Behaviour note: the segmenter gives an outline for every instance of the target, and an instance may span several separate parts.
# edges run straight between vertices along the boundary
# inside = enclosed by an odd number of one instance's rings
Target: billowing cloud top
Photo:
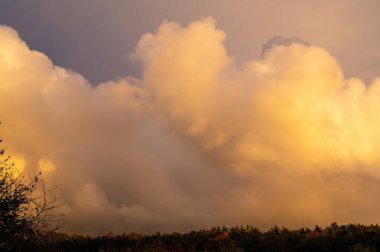
[[[141,79],[129,77],[92,86],[80,74],[56,66],[42,53],[30,50],[13,29],[4,26],[0,27],[0,117],[3,123],[0,133],[20,169],[42,170],[47,184],[59,186],[58,197],[67,204],[62,208],[69,220],[65,230],[85,233],[128,232],[181,231],[218,225],[240,225],[251,224],[263,228],[273,225],[297,226],[318,224],[323,225],[333,221],[350,222],[378,222],[379,167],[380,121],[377,116],[380,105],[380,81],[376,80],[367,86],[359,79],[345,79],[338,62],[324,49],[302,43],[277,44],[268,48],[260,61],[250,61],[238,67],[228,54],[224,45],[225,33],[215,28],[215,20],[208,18],[183,27],[173,22],[164,22],[154,34],[148,33],[141,38],[133,56],[142,63],[143,75]]]
[[[262,55],[266,52],[264,51],[270,50],[273,46],[278,45],[283,45],[288,46],[294,43],[302,44],[307,46],[311,45],[310,42],[307,41],[300,38],[296,37],[289,38],[280,36],[277,35],[268,40],[267,42],[263,44],[262,49]]]

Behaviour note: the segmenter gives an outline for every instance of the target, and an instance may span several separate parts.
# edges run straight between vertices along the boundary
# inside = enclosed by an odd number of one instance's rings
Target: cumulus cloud
[[[145,34],[140,40],[132,57],[141,62],[143,74],[141,79],[129,77],[106,82],[94,87],[78,73],[54,65],[44,54],[29,49],[14,30],[3,25],[0,29],[0,116],[3,123],[0,133],[5,140],[9,151],[23,168],[29,170],[42,170],[47,184],[59,187],[58,197],[67,204],[63,209],[69,220],[65,230],[95,234],[110,232],[126,232],[183,231],[217,225],[256,225],[262,229],[276,224],[296,227],[302,225],[327,224],[332,221],[351,222],[378,222],[379,164],[377,150],[380,140],[378,112],[380,81],[376,80],[368,86],[359,79],[346,79],[338,62],[324,49],[302,43],[271,43],[260,61],[250,61],[238,66],[228,54],[224,45],[225,33],[217,29],[213,19],[207,18],[184,27],[174,22],[164,22],[155,33]]]

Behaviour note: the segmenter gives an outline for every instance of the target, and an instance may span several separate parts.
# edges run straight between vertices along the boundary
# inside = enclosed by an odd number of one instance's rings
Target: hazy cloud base
[[[0,133],[18,166],[30,170],[41,169],[48,184],[59,187],[58,195],[67,205],[62,209],[70,219],[65,230],[93,234],[110,232],[125,232],[184,231],[218,225],[254,225],[264,228],[274,225],[295,227],[303,225],[327,224],[333,221],[375,223],[379,221],[380,200],[379,168],[380,120],[377,116],[380,105],[380,80],[376,79],[368,86],[359,79],[346,79],[338,62],[324,49],[302,43],[273,44],[266,49],[260,61],[249,61],[241,65],[236,65],[224,46],[225,33],[215,28],[214,20],[207,18],[184,27],[174,22],[164,22],[154,34],[148,33],[141,38],[132,57],[141,62],[144,76],[140,79],[129,77],[107,82],[94,87],[79,74],[56,66],[42,53],[30,50],[13,29],[5,26],[0,27],[0,117],[3,123]]]

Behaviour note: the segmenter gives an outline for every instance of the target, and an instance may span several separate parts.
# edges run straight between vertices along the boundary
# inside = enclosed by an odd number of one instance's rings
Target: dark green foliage
[[[376,225],[365,226],[358,224],[338,225],[334,223],[325,228],[317,227],[313,229],[303,228],[296,230],[291,230],[275,227],[265,232],[261,232],[256,228],[250,226],[244,227],[223,228],[218,227],[207,230],[194,231],[183,234],[178,233],[145,235],[135,233],[118,235],[115,236],[111,233],[104,236],[90,238],[89,236],[61,234],[55,234],[46,238],[40,237],[33,248],[42,251],[179,251],[218,251],[222,252],[227,251],[279,251],[283,252],[292,251],[340,251],[345,252],[364,251],[369,252],[380,251],[380,226]]]

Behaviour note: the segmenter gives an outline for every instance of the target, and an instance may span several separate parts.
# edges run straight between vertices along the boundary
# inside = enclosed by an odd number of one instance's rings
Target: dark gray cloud
[[[266,52],[264,51],[270,50],[273,46],[278,45],[282,45],[287,46],[292,44],[293,43],[297,43],[302,44],[307,46],[311,45],[310,42],[307,41],[300,38],[295,37],[287,38],[280,36],[277,35],[268,40],[262,47],[262,55]]]

